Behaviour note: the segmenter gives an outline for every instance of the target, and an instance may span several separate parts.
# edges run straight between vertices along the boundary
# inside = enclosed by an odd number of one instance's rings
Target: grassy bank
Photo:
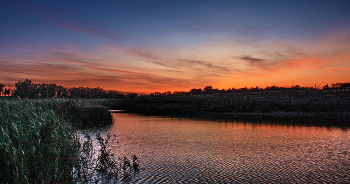
[[[68,121],[78,126],[91,126],[89,125],[95,126],[99,124],[109,124],[113,122],[112,117],[109,111],[108,112],[109,108],[105,106],[99,104],[103,104],[103,100],[98,101],[93,99],[89,100],[91,101],[85,100],[60,100],[57,107],[56,108],[57,114],[61,114]]]
[[[312,123],[325,122],[330,125],[348,125],[350,116],[350,96],[349,92],[337,92],[337,93],[318,91],[274,91],[270,92],[255,92],[223,94],[210,94],[194,95],[150,97],[130,99],[120,99],[114,108],[127,110],[131,112],[136,112],[155,115],[185,116],[187,117],[237,119],[247,119],[255,121],[269,120],[295,120],[294,123],[299,122],[305,122]]]
[[[71,126],[61,116],[57,116],[55,112],[51,109],[30,101],[0,101],[1,112],[0,119],[0,160],[2,168],[0,176],[0,183],[49,183],[60,182],[69,180],[71,169],[73,163],[72,158],[72,149],[68,145],[72,145]]]
[[[74,132],[74,127],[80,127],[84,125],[98,123],[111,123],[111,116],[108,112],[107,107],[103,106],[108,101],[102,100],[72,100],[50,99],[43,100],[11,99],[2,100],[0,102],[0,165],[2,169],[0,173],[0,183],[68,183],[72,182],[71,172],[77,158],[76,157],[79,148],[74,147],[76,139]]]

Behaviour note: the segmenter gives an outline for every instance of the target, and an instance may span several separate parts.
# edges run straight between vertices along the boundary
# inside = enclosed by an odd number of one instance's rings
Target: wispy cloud
[[[119,89],[125,91],[147,92],[158,91],[162,89],[188,89],[199,84],[201,80],[195,81],[190,74],[176,75],[179,71],[145,67],[141,66],[131,66],[126,63],[116,63],[114,57],[104,56],[84,52],[74,49],[49,49],[45,51],[40,51],[39,55],[33,54],[38,52],[32,52],[25,55],[16,55],[16,57],[2,55],[0,62],[0,73],[5,71],[12,74],[11,76],[1,76],[0,81],[13,81],[13,83],[28,78],[36,82],[51,82],[63,85],[68,87],[89,86],[98,86],[107,89]],[[141,55],[138,57],[151,57],[147,55]],[[129,52],[138,55],[134,52]]]
[[[186,63],[186,66],[189,66],[200,69],[196,66],[204,67],[208,69],[212,72],[216,73],[220,73],[224,72],[229,74],[232,71],[228,68],[224,67],[215,65],[209,62],[202,61],[198,60],[180,60],[180,62],[182,62]]]
[[[121,40],[121,36],[117,36],[118,31],[112,28],[102,24],[98,23],[92,19],[88,18],[87,16],[83,16],[73,12],[74,11],[65,11],[62,9],[47,5],[36,3],[23,2],[18,4],[18,5],[22,6],[25,11],[18,12],[26,16],[35,17],[40,20],[52,25],[78,32],[100,37],[102,37],[114,40]]]
[[[266,60],[262,59],[254,58],[250,56],[243,56],[245,57],[241,57],[241,59],[245,60],[251,63],[262,62]]]
[[[281,60],[280,61],[268,60],[259,58],[246,55],[247,56],[237,57],[233,57],[244,61],[247,63],[249,68],[247,69],[256,68],[266,70],[272,70],[281,67],[283,67],[285,61]]]
[[[82,25],[78,23],[68,22],[70,21],[64,20],[60,20],[60,19],[55,17],[51,17],[50,19],[50,23],[51,22],[58,26],[75,31],[84,33],[92,35],[106,38],[114,40],[120,40],[120,38],[114,35],[116,33],[113,33],[106,31],[106,28],[104,28],[99,25],[89,23],[89,25]]]

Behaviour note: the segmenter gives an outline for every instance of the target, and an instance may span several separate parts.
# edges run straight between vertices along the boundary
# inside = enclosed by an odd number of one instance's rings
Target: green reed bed
[[[71,167],[74,162],[72,158],[73,151],[70,147],[73,139],[72,134],[71,127],[62,116],[57,116],[56,112],[50,108],[48,103],[28,100],[16,100],[8,101],[2,100],[0,104],[0,163],[2,171],[0,173],[0,183],[55,183],[66,182],[70,180]]]
[[[58,112],[62,114],[67,120],[78,125],[82,126],[102,124],[111,124],[113,121],[111,114],[108,110],[108,108],[102,105],[93,105],[88,103],[84,103],[77,101],[66,101],[59,105],[61,106],[58,110]]]
[[[111,115],[106,107],[97,104],[103,104],[103,100],[87,100],[43,99],[34,100],[22,99],[8,99],[4,100],[0,100],[0,164],[1,168],[0,177],[0,183],[73,183],[72,169],[77,163],[80,149],[76,137],[76,128],[86,125],[108,123],[112,122]]]

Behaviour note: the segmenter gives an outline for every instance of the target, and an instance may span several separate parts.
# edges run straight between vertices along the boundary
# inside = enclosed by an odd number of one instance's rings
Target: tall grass
[[[73,101],[69,100],[71,101],[66,101],[62,103],[60,103],[60,107],[56,110],[63,115],[69,121],[78,125],[88,125],[105,124],[109,124],[113,122],[112,116],[107,107],[100,105],[94,105],[78,102],[80,101]]]
[[[28,100],[23,100],[5,101],[0,101],[0,165],[2,170],[0,173],[0,183],[58,183],[70,181],[71,169],[74,161],[72,157],[73,155],[73,149],[70,148],[73,138],[70,124],[61,116],[57,116],[54,110],[47,108],[47,104],[40,104],[36,102]]]
[[[73,183],[72,169],[81,158],[77,157],[80,150],[76,137],[75,132],[77,125],[95,124],[108,123],[112,122],[111,115],[106,107],[99,105],[103,102],[93,100],[87,101],[56,99],[41,99],[37,100],[19,99],[10,99],[8,100],[0,100],[0,165],[1,169],[0,176],[0,183]]]

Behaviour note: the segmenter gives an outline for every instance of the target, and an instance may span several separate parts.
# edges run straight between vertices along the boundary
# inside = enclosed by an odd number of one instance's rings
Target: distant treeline
[[[6,86],[0,83],[0,96],[4,95],[5,96],[23,97],[32,98],[50,98],[54,97],[63,98],[133,98],[137,96],[137,93],[128,93],[124,94],[116,91],[106,91],[101,88],[97,87],[98,88],[80,87],[66,88],[60,85],[55,84],[51,83],[49,84],[43,83],[39,84],[32,83],[32,81],[28,79],[15,83],[15,88],[13,89],[4,87]]]
[[[212,86],[207,86],[202,89],[201,88],[197,89],[192,89],[189,91],[178,91],[170,92],[172,91],[162,92],[156,92],[149,94],[152,96],[170,96],[187,95],[208,94],[230,93],[254,92],[272,91],[276,91],[297,90],[323,90],[344,91],[350,91],[350,83],[336,83],[329,86],[328,84],[326,85],[321,89],[315,86],[316,87],[302,87],[298,85],[291,87],[266,86],[268,87],[265,88],[255,87],[247,88],[247,87],[235,89],[235,88],[224,89],[218,90],[220,89],[215,88],[214,90]]]
[[[49,84],[43,83],[39,84],[32,83],[32,81],[28,79],[15,83],[15,88],[4,87],[6,86],[0,83],[0,96],[26,97],[29,98],[50,98],[54,97],[63,98],[134,98],[139,95],[136,93],[123,93],[116,91],[108,91],[103,89],[99,87],[94,88],[86,87],[80,87],[66,88],[60,85],[55,84],[51,83]],[[326,85],[321,88],[314,86],[316,87],[302,87],[298,85],[293,86],[289,87],[267,86],[266,88],[261,88],[257,86],[249,88],[246,87],[242,88],[235,88],[221,89],[215,88],[215,89],[211,86],[207,86],[202,89],[198,88],[199,89],[194,88],[189,91],[176,91],[158,92],[150,93],[150,97],[163,96],[175,96],[188,95],[209,94],[232,93],[256,92],[273,91],[303,90],[306,91],[350,91],[350,83],[334,83],[336,84]]]

